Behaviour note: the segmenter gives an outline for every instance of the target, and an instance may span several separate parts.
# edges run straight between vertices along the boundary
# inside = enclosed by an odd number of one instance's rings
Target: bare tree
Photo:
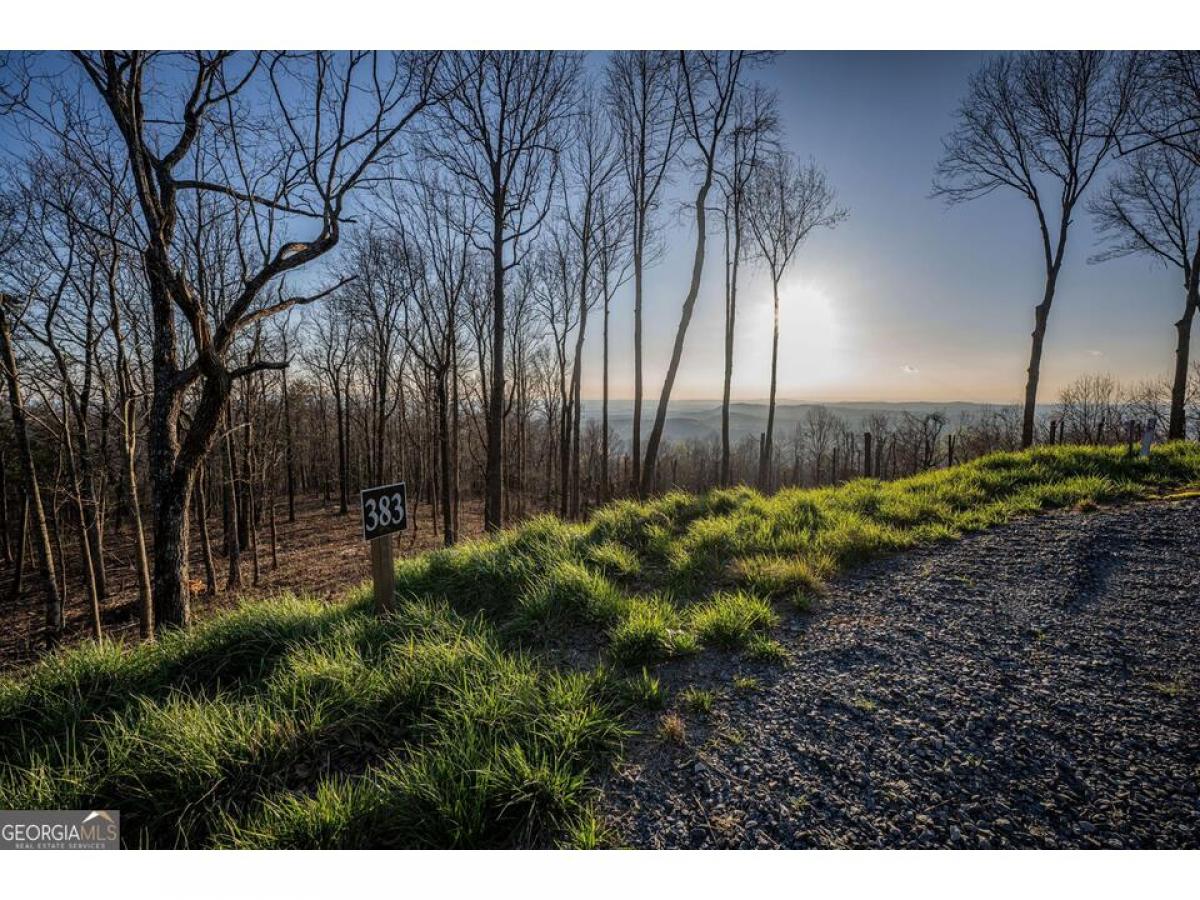
[[[578,249],[578,313],[571,381],[570,480],[568,514],[577,518],[580,513],[580,438],[582,409],[581,394],[583,352],[589,313],[597,301],[598,226],[602,206],[618,173],[619,158],[614,151],[614,136],[600,106],[588,95],[583,101],[564,166],[564,220]]]
[[[597,281],[603,304],[602,337],[602,390],[600,452],[600,479],[599,502],[606,502],[609,498],[611,483],[609,469],[611,454],[611,441],[609,417],[609,358],[610,336],[609,324],[611,304],[616,292],[631,277],[632,259],[630,240],[632,219],[628,205],[619,203],[616,198],[602,194],[599,199],[595,232],[597,244],[596,253]]]
[[[341,291],[357,339],[358,359],[366,364],[371,404],[370,416],[367,422],[371,451],[368,457],[370,479],[377,484],[392,480],[388,454],[387,425],[398,408],[399,398],[393,388],[397,376],[398,354],[406,332],[404,319],[411,287],[407,258],[419,253],[400,228],[390,233],[377,222],[371,222],[350,239],[345,264],[344,286]]]
[[[1174,50],[1138,54],[1134,64],[1139,83],[1132,121],[1122,142],[1122,152],[1126,154],[1153,146],[1166,146],[1187,158],[1195,165],[1200,166],[1200,50]]]
[[[834,206],[835,194],[824,172],[811,161],[806,164],[783,152],[776,152],[767,156],[754,174],[749,191],[747,217],[761,256],[770,273],[773,293],[773,335],[767,428],[760,461],[758,478],[760,489],[769,490],[769,475],[772,465],[779,335],[780,294],[779,285],[801,242],[817,227],[832,228],[846,217],[846,210]]]
[[[719,173],[724,195],[725,251],[725,303],[724,370],[721,423],[721,456],[719,478],[721,485],[730,484],[730,407],[737,297],[740,262],[745,253],[743,243],[747,198],[752,178],[777,128],[776,97],[757,83],[739,93],[735,103],[735,122],[726,139],[727,164]]]
[[[446,547],[455,544],[457,531],[453,513],[454,473],[457,469],[456,448],[453,435],[451,385],[456,376],[455,365],[459,314],[468,285],[470,223],[465,202],[448,191],[446,185],[431,177],[417,182],[413,196],[392,203],[398,216],[411,209],[411,240],[414,251],[406,255],[412,302],[407,309],[403,334],[409,348],[433,381],[436,396],[443,538]]]
[[[696,239],[690,284],[684,298],[671,356],[658,403],[643,462],[639,492],[643,497],[652,492],[655,482],[655,470],[669,403],[703,274],[707,234],[707,198],[713,184],[724,137],[733,121],[734,102],[745,68],[764,58],[763,54],[740,51],[680,51],[676,63],[679,71],[682,121],[688,144],[693,152],[692,164],[699,177],[694,207]]]
[[[1105,426],[1113,427],[1118,425],[1119,414],[1117,410],[1118,384],[1109,374],[1081,376],[1060,391],[1059,410],[1062,433],[1070,435],[1070,440],[1079,443],[1102,443]]]
[[[234,338],[250,324],[328,294],[328,288],[311,294],[269,298],[264,290],[283,276],[323,256],[338,243],[347,196],[386,158],[397,136],[432,102],[438,54],[384,55],[363,52],[338,55],[282,53],[244,58],[230,52],[190,53],[175,57],[138,51],[76,54],[77,60],[106,107],[126,149],[146,241],[143,256],[153,321],[153,397],[148,428],[154,527],[154,599],[156,628],[184,627],[190,622],[187,515],[196,471],[211,446],[234,381],[287,363],[261,360],[233,369],[225,363]],[[179,261],[179,219],[184,195],[195,192],[221,199],[236,209],[246,276],[239,292],[220,309],[209,309]],[[263,120],[248,126],[238,103],[253,82],[275,101]],[[186,71],[189,86],[179,100],[157,90],[156,67],[163,62]],[[180,317],[188,330],[194,358],[181,361],[177,328]],[[302,240],[285,232],[302,226],[296,220],[316,223],[316,235]],[[197,398],[182,435],[180,416],[189,393]]]
[[[839,419],[826,406],[818,405],[807,409],[804,419],[804,443],[808,449],[812,465],[813,483],[817,485],[821,484],[821,474],[824,459],[834,438]]]
[[[632,462],[631,485],[637,490],[641,479],[641,425],[644,394],[643,351],[644,272],[657,255],[659,247],[651,238],[654,212],[659,208],[661,188],[667,183],[684,135],[681,118],[678,71],[670,53],[659,51],[621,51],[610,55],[606,77],[606,95],[617,133],[631,211],[631,245],[634,292],[634,391],[631,448]]]
[[[937,169],[934,192],[952,204],[985,196],[1001,188],[1014,190],[1029,200],[1037,216],[1045,269],[1045,282],[1042,300],[1036,307],[1024,401],[1022,447],[1033,443],[1040,364],[1049,316],[1066,250],[1069,227],[1078,204],[1113,149],[1130,109],[1133,87],[1132,69],[1120,55],[1098,51],[1048,51],[995,57],[971,78],[967,94],[958,108],[956,129],[944,140],[944,155]]]
[[[58,640],[64,625],[64,610],[55,570],[55,562],[28,429],[28,420],[13,340],[13,325],[25,312],[28,304],[5,290],[6,285],[0,281],[0,365],[6,383],[13,426],[23,477],[26,497],[22,535],[17,547],[18,559],[23,559],[30,510],[33,516],[33,542],[40,566],[39,572],[45,596],[45,625],[44,638],[48,646],[53,646]],[[8,261],[22,238],[23,232],[17,203],[10,197],[0,194],[0,260]]]
[[[44,350],[46,368],[41,381],[41,406],[61,453],[69,501],[77,521],[81,563],[94,638],[101,638],[100,604],[102,596],[103,564],[97,572],[97,560],[102,560],[102,547],[99,539],[102,528],[90,434],[98,342],[96,265],[81,279],[77,279],[79,267],[79,236],[71,219],[65,223],[64,234],[57,234],[55,226],[39,215],[37,225],[30,229],[35,252],[47,259],[47,281],[62,272],[54,289],[34,294],[33,308],[37,313],[26,316],[24,333]],[[76,296],[70,287],[83,281],[83,298]],[[27,205],[34,208],[35,202],[29,198]]]
[[[1200,167],[1168,144],[1158,144],[1126,157],[1120,170],[1110,181],[1104,193],[1089,204],[1101,232],[1109,238],[1109,246],[1094,258],[1104,260],[1132,254],[1146,254],[1164,264],[1178,268],[1182,275],[1185,300],[1182,315],[1174,324],[1176,331],[1175,363],[1171,391],[1168,439],[1182,439],[1185,435],[1185,400],[1189,371],[1191,330],[1200,299],[1200,239],[1197,216],[1200,211]]]
[[[559,514],[565,518],[570,514],[571,441],[575,396],[573,380],[569,378],[568,345],[570,335],[578,330],[581,305],[578,301],[581,286],[579,248],[563,215],[550,232],[537,258],[537,277],[530,282],[540,315],[549,331],[553,368],[557,378],[559,421],[557,442],[559,482]]]
[[[577,54],[557,52],[478,51],[451,55],[445,74],[447,102],[441,107],[441,128],[425,149],[428,156],[445,167],[459,183],[460,189],[479,205],[486,230],[475,243],[490,256],[492,301],[490,373],[487,403],[486,484],[484,522],[489,531],[503,526],[503,500],[506,318],[505,287],[508,272],[520,263],[526,240],[536,232],[549,209],[566,124],[574,113],[575,87],[581,60]]]

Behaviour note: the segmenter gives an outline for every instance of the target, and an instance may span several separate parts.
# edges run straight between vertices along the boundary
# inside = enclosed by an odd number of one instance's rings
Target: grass
[[[685,689],[680,693],[679,700],[681,707],[690,712],[701,715],[707,715],[711,713],[714,707],[717,696],[715,691],[692,686]]]
[[[762,685],[760,680],[756,676],[748,675],[736,675],[733,679],[733,686],[736,691],[742,693],[749,693],[754,692],[760,689]]]
[[[778,616],[767,601],[750,593],[739,591],[728,593],[719,593],[707,600],[693,606],[690,611],[690,623],[703,644],[724,649],[744,649],[760,631],[773,627],[778,621]]]
[[[334,605],[290,597],[255,603],[145,645],[87,644],[52,655],[18,677],[0,679],[0,808],[120,808],[127,845],[175,847],[445,847],[596,846],[609,842],[595,805],[596,775],[618,755],[633,711],[666,705],[657,667],[700,651],[782,663],[788,652],[771,634],[782,612],[807,609],[826,579],[871,557],[958,536],[1046,508],[1078,508],[1194,487],[1200,480],[1200,446],[1171,443],[1145,459],[1125,457],[1121,449],[1057,447],[997,455],[896,482],[860,480],[835,488],[784,490],[768,498],[746,487],[613,503],[578,525],[543,516],[497,537],[404,560],[397,567],[397,610],[380,621],[363,589]],[[704,714],[716,695],[683,685],[679,708]],[[667,712],[658,725],[662,739],[682,744],[687,736],[680,716]],[[569,667],[548,651],[565,643],[575,649]]]
[[[684,629],[684,618],[674,604],[664,598],[656,597],[631,599],[617,617],[608,633],[609,651],[615,661],[629,665],[650,662],[695,652],[697,648],[696,635]]]
[[[750,658],[764,663],[783,664],[788,658],[788,652],[782,643],[763,634],[754,634],[746,644],[746,655]]]
[[[878,710],[878,704],[871,699],[859,696],[851,699],[850,703],[857,709],[863,712],[872,713]]]
[[[659,719],[658,734],[662,742],[683,746],[686,742],[686,725],[682,717],[675,713],[666,713]]]
[[[1183,695],[1186,689],[1186,684],[1181,676],[1170,680],[1159,680],[1150,682],[1151,689],[1169,698],[1176,698]]]
[[[665,694],[659,678],[650,674],[648,670],[643,668],[640,674],[618,681],[617,690],[622,700],[630,706],[638,706],[651,709],[657,709],[663,707],[665,700]]]

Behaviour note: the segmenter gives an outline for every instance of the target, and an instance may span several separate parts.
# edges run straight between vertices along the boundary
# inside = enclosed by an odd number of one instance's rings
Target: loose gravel
[[[1145,503],[1091,512],[1055,512],[870,564],[834,582],[814,613],[792,617],[783,628],[790,661],[772,667],[704,654],[686,667],[663,673],[687,730],[682,745],[655,735],[653,716],[604,791],[609,822],[620,844],[651,848],[885,847],[890,848],[1121,848],[1200,847],[1200,501]],[[714,688],[721,695],[711,713],[687,711],[679,698],[685,684]]]

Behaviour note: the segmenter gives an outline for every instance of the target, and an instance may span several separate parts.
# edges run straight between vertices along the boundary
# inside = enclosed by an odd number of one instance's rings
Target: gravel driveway
[[[1199,847],[1200,820],[1200,502],[1192,500],[1138,504],[1088,513],[1053,513],[871,564],[835,582],[818,612],[793,618],[783,631],[793,659],[784,667],[758,667],[706,654],[663,680],[709,685],[722,694],[710,715],[683,711],[688,736],[681,746],[648,736],[631,745],[629,761],[604,787],[609,820],[622,844],[644,847],[1113,847]],[[757,677],[759,684],[732,685],[733,674]]]

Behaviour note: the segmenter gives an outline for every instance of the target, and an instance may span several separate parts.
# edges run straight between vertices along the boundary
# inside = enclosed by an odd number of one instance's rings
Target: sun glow
[[[842,346],[843,336],[835,299],[826,285],[797,277],[785,280],[780,286],[780,318],[778,396],[780,400],[792,398],[801,399],[823,394],[839,384],[849,370],[847,355]],[[738,321],[739,338],[734,371],[740,394],[747,398],[764,398],[769,391],[771,346],[773,326],[773,305],[769,284],[762,290],[753,291],[751,304],[747,302],[744,322]]]

